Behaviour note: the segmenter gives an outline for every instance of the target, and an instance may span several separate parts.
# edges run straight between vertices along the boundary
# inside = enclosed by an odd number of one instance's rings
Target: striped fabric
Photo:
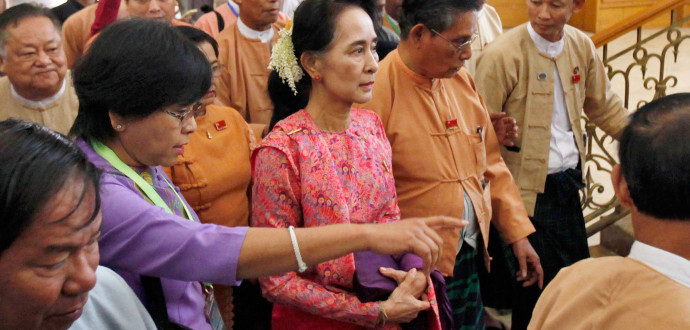
[[[461,249],[456,258],[453,277],[445,277],[447,285],[447,294],[453,309],[454,329],[464,330],[485,329],[485,319],[477,271],[476,259],[476,251],[468,244],[463,244]]]
[[[569,266],[578,261],[589,257],[585,224],[580,202],[579,189],[584,187],[580,170],[576,169],[570,169],[565,171],[548,175],[546,181],[544,193],[538,194],[536,204],[535,213],[531,220],[535,227],[536,232],[527,237],[539,256],[544,272],[544,288],[554,278],[561,268]],[[512,329],[517,330],[526,329],[531,317],[533,309],[542,291],[536,285],[525,288],[517,283],[513,302]]]

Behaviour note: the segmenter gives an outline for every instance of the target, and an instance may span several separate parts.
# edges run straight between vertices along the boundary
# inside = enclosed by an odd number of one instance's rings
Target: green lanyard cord
[[[400,35],[401,32],[400,29],[397,25],[388,14],[386,14],[386,18],[390,25],[397,34]]]
[[[165,203],[161,197],[155,190],[152,185],[145,180],[129,166],[122,162],[118,156],[108,147],[99,141],[91,141],[91,145],[95,151],[117,170],[133,181],[151,201],[155,205],[163,208],[167,213],[174,214],[170,207]],[[174,188],[170,182],[163,176],[163,178],[183,206],[187,220],[194,221],[191,213],[184,201]]]
[[[90,143],[94,150],[117,170],[132,180],[156,206],[162,207],[167,213],[174,214],[169,207],[151,185],[130,167],[120,160],[120,158],[108,147],[102,143],[94,140]],[[169,181],[163,176],[164,180],[177,197],[184,209],[187,219],[194,222],[192,214],[180,196]],[[213,287],[211,283],[201,282],[205,293],[209,290],[213,293]]]

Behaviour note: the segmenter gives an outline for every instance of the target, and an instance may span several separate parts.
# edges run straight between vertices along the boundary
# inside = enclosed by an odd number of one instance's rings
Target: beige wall
[[[571,19],[570,24],[588,32],[596,33],[613,25],[625,18],[633,15],[651,6],[660,0],[586,0],[585,7],[580,13],[575,14]],[[495,7],[502,20],[504,27],[508,28],[516,26],[527,21],[526,6],[526,0],[489,0],[488,2]],[[670,15],[663,15],[658,18],[649,24],[649,27],[655,27],[667,25],[670,20]],[[684,6],[679,9],[681,14],[683,10],[690,10],[690,6]]]

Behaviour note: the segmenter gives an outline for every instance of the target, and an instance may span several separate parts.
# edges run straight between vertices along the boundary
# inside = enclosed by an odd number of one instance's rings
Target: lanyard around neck
[[[386,18],[390,25],[394,31],[395,32],[396,32],[399,36],[401,32],[399,27],[392,19],[388,14],[386,14]]]
[[[240,17],[239,16],[237,12],[229,2],[228,4],[227,4],[229,8],[236,17]]]
[[[151,201],[155,205],[163,208],[167,213],[174,214],[170,208],[152,186],[130,167],[120,160],[120,158],[108,147],[102,143],[94,140],[91,143],[92,148],[111,165],[134,182]],[[163,177],[164,180],[176,196],[182,205],[186,214],[186,219],[193,221],[193,218],[189,210],[183,200],[168,180]]]

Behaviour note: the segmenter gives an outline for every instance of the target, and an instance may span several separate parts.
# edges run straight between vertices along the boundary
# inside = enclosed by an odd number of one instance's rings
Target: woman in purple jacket
[[[423,257],[427,270],[437,261],[441,240],[434,230],[446,226],[461,226],[461,221],[447,218],[417,219],[382,225],[340,225],[309,229],[232,228],[202,223],[160,167],[173,165],[196,126],[194,118],[201,114],[197,103],[211,85],[211,68],[202,51],[165,23],[141,20],[132,20],[114,24],[103,31],[73,70],[74,83],[80,102],[79,114],[70,133],[91,162],[104,172],[100,185],[103,220],[100,239],[101,263],[119,273],[135,291],[159,325],[172,322],[196,329],[222,328],[222,321],[215,312],[212,291],[204,283],[238,284],[239,279],[284,272],[338,257],[353,251],[368,250],[389,254],[411,251]]]

